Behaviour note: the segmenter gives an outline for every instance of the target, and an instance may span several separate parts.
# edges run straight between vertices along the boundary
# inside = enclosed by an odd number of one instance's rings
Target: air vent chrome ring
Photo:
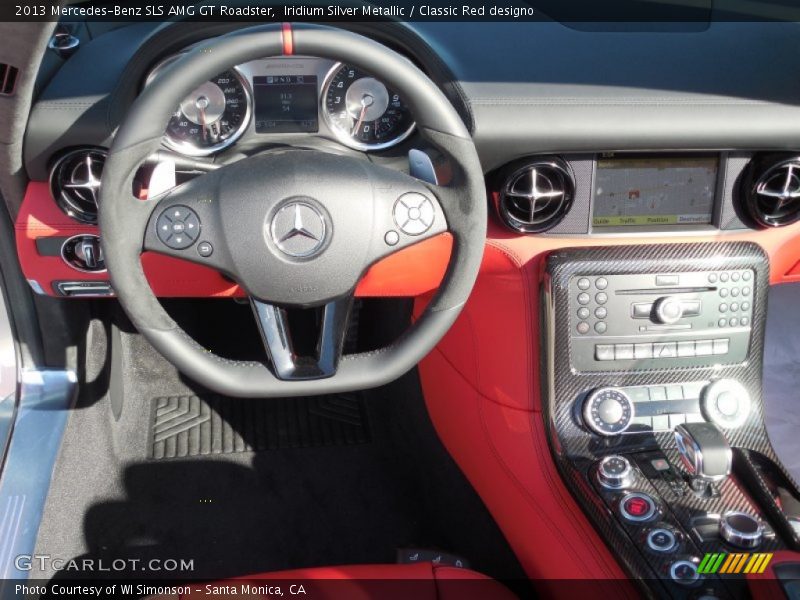
[[[498,212],[503,222],[514,231],[525,233],[536,233],[545,231],[555,226],[565,217],[572,205],[575,193],[574,178],[567,163],[557,157],[549,157],[525,162],[521,167],[515,169],[503,181],[498,202]]]
[[[101,183],[101,176],[107,154],[104,150],[83,148],[69,152],[58,159],[51,171],[50,178],[50,187],[52,196],[63,212],[72,218],[85,223],[97,223],[97,200]]]
[[[800,157],[791,158],[768,162],[764,160],[751,163],[748,176],[743,181],[743,192],[744,206],[750,217],[761,227],[778,227],[788,225],[800,220]]]

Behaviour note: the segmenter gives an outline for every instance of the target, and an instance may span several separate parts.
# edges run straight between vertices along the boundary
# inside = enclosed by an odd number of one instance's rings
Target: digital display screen
[[[318,108],[317,75],[267,75],[253,77],[255,116],[256,133],[291,133],[304,132],[313,133],[318,131]]]
[[[676,158],[654,157],[598,158],[595,182],[593,216],[592,223],[594,228],[636,226],[674,226],[708,224],[712,223],[719,161],[718,157],[680,157]]]

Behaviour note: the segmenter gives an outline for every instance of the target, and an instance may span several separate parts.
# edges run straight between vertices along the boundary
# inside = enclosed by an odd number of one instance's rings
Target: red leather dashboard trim
[[[27,279],[36,281],[47,295],[55,295],[53,281],[87,281],[108,280],[107,273],[93,274],[79,272],[65,264],[59,256],[41,256],[37,250],[36,239],[50,237],[68,237],[82,233],[98,233],[97,227],[80,223],[66,216],[57,206],[51,197],[48,183],[30,182],[15,224],[17,249],[22,269]],[[437,288],[448,265],[453,240],[449,234],[442,234],[400,251],[373,265],[359,283],[356,292],[358,296],[415,296]],[[142,265],[155,294],[162,297],[219,297],[244,296],[243,290],[216,271],[198,264],[154,253],[143,253]]]

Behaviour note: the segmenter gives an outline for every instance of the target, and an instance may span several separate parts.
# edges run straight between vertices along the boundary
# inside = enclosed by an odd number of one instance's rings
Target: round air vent
[[[51,172],[50,181],[51,192],[59,207],[69,216],[77,220],[88,223],[95,223],[97,219],[97,202],[101,180],[102,171],[107,155],[105,151],[94,149],[81,149],[70,152],[59,159],[55,164]]]
[[[777,227],[790,224],[800,219],[800,157],[786,158],[777,160],[771,158],[752,161],[742,182],[742,193],[745,209],[750,217],[761,227]]]
[[[567,164],[558,157],[528,161],[522,166],[512,170],[503,182],[498,203],[498,212],[504,223],[516,231],[527,233],[543,232],[553,227],[561,221],[570,209],[574,198],[575,185],[573,177]]]

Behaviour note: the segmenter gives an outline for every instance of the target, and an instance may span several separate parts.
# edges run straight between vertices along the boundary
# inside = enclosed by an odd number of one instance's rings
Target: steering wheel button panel
[[[192,209],[184,206],[172,206],[162,211],[157,220],[156,229],[159,240],[170,248],[178,250],[189,248],[194,244],[200,233],[200,219]]]
[[[426,197],[418,193],[407,193],[400,197],[396,202],[393,209],[393,215],[395,222],[402,231],[408,235],[416,236],[426,232],[433,224],[435,217],[435,209],[433,203]]]

